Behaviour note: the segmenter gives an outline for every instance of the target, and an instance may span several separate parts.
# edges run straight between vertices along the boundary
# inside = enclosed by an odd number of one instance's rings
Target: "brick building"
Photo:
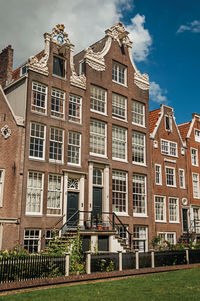
[[[189,202],[190,198],[188,181],[188,154],[186,146],[182,139],[174,117],[174,112],[172,108],[165,105],[161,105],[161,108],[150,112],[149,118],[150,120],[150,141],[151,163],[152,198],[152,208],[154,219],[152,226],[155,235],[161,236],[162,240],[166,240],[172,243],[172,244],[177,243],[184,233],[188,231],[185,220],[187,216],[189,208]]]
[[[199,162],[200,154],[200,115],[196,113],[192,113],[192,120],[183,124],[179,125],[179,129],[183,140],[186,144],[188,149],[188,167],[190,195],[189,194],[190,203],[190,207],[183,217],[184,219],[185,228],[188,228],[191,233],[192,231],[198,241],[200,240],[200,179],[199,181],[200,173],[200,160]]]
[[[11,73],[13,51],[10,47],[0,55],[0,60],[4,65],[0,72],[0,80],[9,103],[15,115],[24,120],[25,136],[20,136],[23,141],[16,148],[23,156],[23,173],[17,169],[16,182],[22,180],[22,189],[15,203],[21,208],[19,230],[19,241],[31,252],[43,249],[46,241],[51,237],[51,230],[53,226],[59,230],[63,224],[68,231],[79,221],[81,231],[84,236],[91,244],[92,249],[115,251],[121,247],[117,238],[111,228],[112,220],[119,224],[118,229],[122,238],[126,241],[127,235],[131,234],[132,247],[147,250],[153,234],[151,224],[152,213],[150,183],[149,118],[149,83],[147,74],[141,74],[137,69],[132,58],[132,44],[122,23],[118,23],[105,32],[105,37],[83,51],[74,56],[73,52],[74,48],[69,39],[63,25],[58,25],[53,29],[51,34],[45,33],[45,48],[37,55],[29,58],[27,62]],[[101,230],[91,229],[101,220]],[[23,146],[24,150],[19,149]]]

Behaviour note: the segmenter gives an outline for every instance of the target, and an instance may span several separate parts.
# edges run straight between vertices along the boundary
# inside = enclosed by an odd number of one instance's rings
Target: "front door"
[[[69,223],[68,221],[67,226],[76,226],[78,221],[79,216],[78,212],[76,215],[75,213],[77,212],[78,208],[79,193],[77,192],[68,192],[67,197],[67,220],[69,220]],[[71,219],[69,218],[72,217]]]
[[[102,213],[102,188],[100,187],[93,187],[93,217],[96,219],[100,217]]]
[[[183,232],[187,232],[188,230],[188,209],[182,209],[182,216],[183,228]]]

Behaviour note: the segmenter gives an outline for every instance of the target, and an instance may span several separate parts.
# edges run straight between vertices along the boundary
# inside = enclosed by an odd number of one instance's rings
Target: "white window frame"
[[[79,96],[74,94],[70,93],[69,97],[68,112],[68,118],[69,122],[75,123],[78,124],[82,124],[82,97]],[[69,114],[70,110],[69,105],[70,107],[70,104],[75,106],[77,111],[77,106],[79,109],[79,116],[77,117],[73,115],[71,115]],[[78,100],[81,102],[79,103],[75,102]]]
[[[121,64],[114,61],[113,60],[112,67],[112,81],[116,83],[124,86],[127,87],[127,66],[125,66]],[[120,77],[119,78],[120,72],[120,68],[124,70],[123,72],[124,74],[124,83],[119,81]],[[114,78],[113,80],[113,69],[115,65],[117,68],[117,77],[116,81]]]
[[[137,201],[144,202],[144,212],[142,213],[134,212],[134,203],[133,206],[133,216],[138,217],[147,217],[147,179],[146,175],[140,174],[138,174],[134,173],[133,176],[132,181],[132,185],[134,185],[134,176],[137,176],[144,179],[144,194],[141,193],[136,195],[143,197],[144,199],[143,201],[138,199]],[[140,183],[142,183],[141,181]],[[138,181],[139,183],[139,180]]]
[[[191,164],[194,166],[199,166],[198,155],[198,149],[194,148],[189,149],[191,150]],[[196,159],[196,165],[195,162],[195,157]],[[192,152],[195,151],[195,154]]]
[[[112,160],[115,160],[123,162],[127,162],[127,129],[120,126],[114,125],[112,125]],[[117,157],[113,155],[113,146],[114,142],[113,144],[114,141],[118,142],[118,146],[120,142],[121,144],[122,142],[125,143],[125,150],[124,155],[125,153],[125,157],[124,159],[122,158]],[[116,129],[118,129],[116,128],[121,129],[125,131],[125,141],[113,137],[113,131],[114,127]]]
[[[148,228],[147,226],[139,225],[134,225],[133,228],[133,249],[134,247],[134,241],[137,242],[139,242],[139,247],[139,252],[147,252],[148,250]],[[141,233],[140,232],[141,228],[143,230],[145,230],[145,237],[140,237]],[[139,237],[136,237],[134,236],[136,232],[135,229],[136,228],[140,229],[139,230],[138,233]],[[142,248],[142,244],[140,244],[140,242],[143,243],[144,243],[145,240],[145,249]],[[140,246],[141,245],[141,248]]]
[[[157,235],[160,236],[160,234],[165,236],[164,241],[169,241],[170,242],[167,238],[168,235],[174,235],[174,244],[176,244],[176,232],[157,232]],[[162,242],[161,243],[162,245]]]
[[[193,198],[198,199],[200,199],[200,189],[199,174],[197,173],[192,173],[192,178],[193,192]],[[197,182],[196,180],[197,184],[197,190],[195,195],[194,184],[194,175],[197,176]]]
[[[34,122],[30,122],[30,131],[29,146],[29,157],[30,159],[43,160],[45,159],[45,155],[46,139],[46,125],[40,123]],[[30,153],[31,138],[38,139],[43,141],[43,156],[41,157],[31,156]],[[31,136],[31,132],[32,124],[38,125],[40,126],[44,126],[44,137],[42,138],[35,136]]]
[[[169,166],[165,166],[165,172],[166,182],[166,186],[171,187],[176,187],[176,171],[174,167]],[[169,169],[173,170],[173,180],[174,184],[172,185],[167,183],[167,169]]]
[[[161,139],[161,154],[174,157],[178,157],[178,151],[177,144],[176,142],[163,139]],[[175,144],[176,146],[176,155],[172,154],[171,151],[171,144]],[[167,149],[165,152],[162,147],[162,142],[165,142],[166,143],[166,147]]]
[[[186,188],[185,183],[185,170],[183,169],[179,169],[179,184],[180,188],[185,189]],[[183,184],[184,185],[181,185],[181,181]],[[182,171],[182,176],[181,174]],[[182,177],[182,181],[181,179]]]
[[[126,123],[127,119],[127,99],[126,97],[119,94],[113,92],[112,95],[112,118],[123,121],[125,121]],[[122,115],[116,114],[113,113],[113,109],[114,105],[113,104],[115,100],[114,101],[114,97],[116,97],[120,99],[120,98],[124,100],[125,104],[124,108],[123,109],[125,113],[124,117],[124,119]],[[114,107],[120,108],[119,106],[120,105]]]
[[[34,171],[30,170],[29,172],[28,170],[27,179],[27,184],[26,201],[26,215],[42,215],[43,205],[43,201],[44,185],[44,173],[39,171]],[[28,194],[28,189],[31,189],[31,187],[28,186],[29,176],[30,173],[34,173],[41,174],[42,176],[42,183],[41,188],[37,188],[33,187],[32,186],[33,193],[36,193],[37,193],[38,190],[40,193],[40,211],[36,212],[32,211],[28,211],[27,208],[28,204],[27,206]],[[34,192],[34,188],[35,188],[36,192],[35,192]]]
[[[166,115],[165,116],[164,120],[165,122],[165,130],[171,132],[172,132],[172,116]],[[168,130],[166,125],[167,124],[166,120],[168,117],[169,121],[169,126]]]
[[[4,189],[5,175],[5,169],[0,169],[0,207],[3,207],[3,199]]]
[[[154,210],[155,218],[155,222],[164,223],[166,223],[166,196],[158,195],[154,195]],[[157,219],[156,216],[156,199],[157,197],[162,198],[163,198],[163,219]]]
[[[98,123],[104,124],[105,126],[105,135],[101,137],[104,137],[104,154],[97,153],[93,152],[90,151],[90,155],[100,157],[106,158],[107,156],[107,123],[101,121],[97,119],[92,118],[91,120],[90,118],[90,139],[91,137],[91,122],[94,121]],[[97,135],[97,133],[92,133],[93,136],[94,134]],[[91,143],[90,146],[88,147],[91,147]],[[101,136],[100,134],[99,136]]]
[[[64,151],[64,130],[63,130],[59,128],[54,127],[50,127],[49,143],[49,162],[62,163],[63,163]],[[62,146],[62,153],[61,160],[57,160],[52,158],[50,158],[50,142],[57,143],[57,144],[61,144]],[[51,140],[51,131],[52,129],[57,130],[62,132],[62,142],[54,140]]]
[[[195,140],[196,142],[200,142],[200,130],[195,128],[194,130],[194,134]],[[196,134],[197,133],[199,134]]]
[[[49,208],[49,210],[53,209],[51,210],[60,210],[60,214],[48,213],[47,214],[47,215],[52,216],[60,216],[62,213],[62,195],[63,191],[62,193],[63,183],[63,176],[59,174],[57,174],[49,173],[48,176],[48,183],[47,200],[47,211]],[[56,208],[57,207],[49,206],[48,208],[48,201],[49,193],[51,193],[52,192],[58,192],[60,195],[60,206]],[[59,177],[60,177],[61,181],[60,188],[60,190],[57,189],[53,190],[51,189],[50,191],[49,184],[50,181],[49,180],[50,176]]]
[[[145,166],[146,164],[146,135],[143,133],[136,131],[132,131],[132,163],[136,165],[138,165]],[[141,148],[143,147],[143,150],[144,161],[143,163],[135,161],[133,161],[133,147]],[[138,135],[143,136],[143,143],[144,143],[143,145],[134,143],[134,141],[133,136],[135,132]]]
[[[51,117],[61,119],[63,120],[65,117],[65,92],[56,88],[52,88],[51,93]],[[60,111],[52,110],[52,101],[53,97],[55,100],[56,98],[59,103],[59,108],[62,107],[62,109],[61,113]],[[62,106],[61,105],[62,102]]]
[[[33,112],[39,114],[46,115],[47,113],[47,98],[48,88],[45,84],[35,81],[33,81],[32,84],[31,102],[31,112]],[[36,105],[33,103],[33,96],[34,90],[37,94],[38,93],[42,95],[45,95],[45,99],[44,102],[45,106],[43,107]],[[38,90],[38,86],[39,87],[40,87],[39,89],[45,89],[45,92],[42,92]],[[37,89],[34,88],[34,86],[37,87]],[[33,109],[34,108],[36,109]],[[45,112],[42,112],[43,111]]]
[[[155,183],[156,185],[160,185],[161,187],[162,183],[162,170],[161,166],[162,168],[161,164],[155,164]],[[156,176],[157,174],[156,167],[159,167],[159,182],[157,182],[157,177]]]
[[[132,99],[131,107],[132,115],[132,124],[145,128],[145,104],[141,102],[134,99]],[[140,122],[134,122],[133,119],[134,119],[133,117],[135,114],[135,120],[137,115],[138,116],[141,118],[142,118],[142,123]],[[141,113],[135,110],[136,111],[132,110],[135,109],[134,103],[136,105],[137,103],[137,109],[140,105],[141,107],[143,112]]]
[[[91,112],[95,112],[95,113],[103,115],[107,115],[107,92],[104,88],[93,85],[91,85],[90,88],[90,110]],[[91,92],[93,88],[99,90],[101,90],[105,92],[105,97],[104,108],[104,112],[102,112],[98,110],[92,109],[91,106],[91,100],[92,98],[96,99],[93,97],[92,96],[92,92]],[[99,99],[96,100],[99,101]]]
[[[168,197],[168,201],[169,217],[169,223],[178,223],[180,222],[179,217],[179,199],[176,197]],[[171,220],[170,216],[171,218],[170,209],[171,209],[170,206],[170,200],[176,200],[176,205],[175,203],[176,211],[176,220]]]
[[[125,174],[126,178],[126,192],[121,192],[126,194],[125,200],[126,198],[125,203],[126,210],[124,211],[117,211],[115,207],[113,206],[117,206],[116,205],[112,203],[112,211],[116,213],[115,214],[123,216],[128,216],[128,173],[124,171],[118,170],[114,170],[113,168],[112,173],[112,181],[113,179],[113,173],[121,173]],[[118,190],[119,194],[121,191]],[[113,191],[112,189],[112,193],[113,195]],[[114,200],[113,196],[112,199]]]
[[[78,149],[79,151],[79,160],[78,160],[79,162],[78,163],[74,163],[69,161],[69,157],[67,153],[67,164],[73,166],[81,166],[81,140],[82,136],[81,133],[73,131],[69,131],[68,134],[68,152],[69,150],[69,145]],[[79,145],[71,144],[69,143],[69,139],[70,133],[74,134],[79,135]]]
[[[24,229],[24,242],[25,240],[30,241],[38,241],[38,249],[36,253],[39,252],[40,252],[41,248],[41,230],[39,229]],[[32,231],[36,232],[34,231],[39,231],[39,236],[37,237],[38,238],[25,236],[26,231]],[[25,245],[24,246],[24,247],[26,250],[27,248],[25,248]],[[32,253],[34,253],[33,251]]]

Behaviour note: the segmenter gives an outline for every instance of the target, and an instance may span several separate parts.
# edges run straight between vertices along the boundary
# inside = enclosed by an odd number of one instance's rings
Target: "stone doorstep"
[[[136,270],[137,269],[128,270],[97,273],[88,274],[72,276],[64,277],[66,276],[51,278],[47,278],[31,280],[11,282],[9,283],[4,283],[0,284],[0,292],[10,291],[15,290],[22,289],[26,289],[39,287],[50,286],[60,284],[80,283],[84,281],[88,281],[88,282],[96,280],[104,279],[123,278],[121,277],[132,276],[146,275],[151,274],[172,271],[188,269],[196,268],[200,268],[200,263],[196,264],[182,265],[163,267],[149,268],[144,268]]]

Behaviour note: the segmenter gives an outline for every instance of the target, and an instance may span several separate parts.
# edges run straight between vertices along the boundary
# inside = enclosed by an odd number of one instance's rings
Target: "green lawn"
[[[123,280],[108,281],[91,284],[86,284],[69,286],[47,289],[35,290],[35,291],[4,296],[0,296],[0,301],[4,300],[7,301],[22,301],[26,300],[31,301],[94,301],[119,301],[123,300],[128,301],[150,301],[154,300],[163,301],[168,300],[172,301],[181,300],[179,301],[188,300],[200,300],[200,269],[193,269],[191,270],[187,270],[177,271],[133,278],[121,279]]]

